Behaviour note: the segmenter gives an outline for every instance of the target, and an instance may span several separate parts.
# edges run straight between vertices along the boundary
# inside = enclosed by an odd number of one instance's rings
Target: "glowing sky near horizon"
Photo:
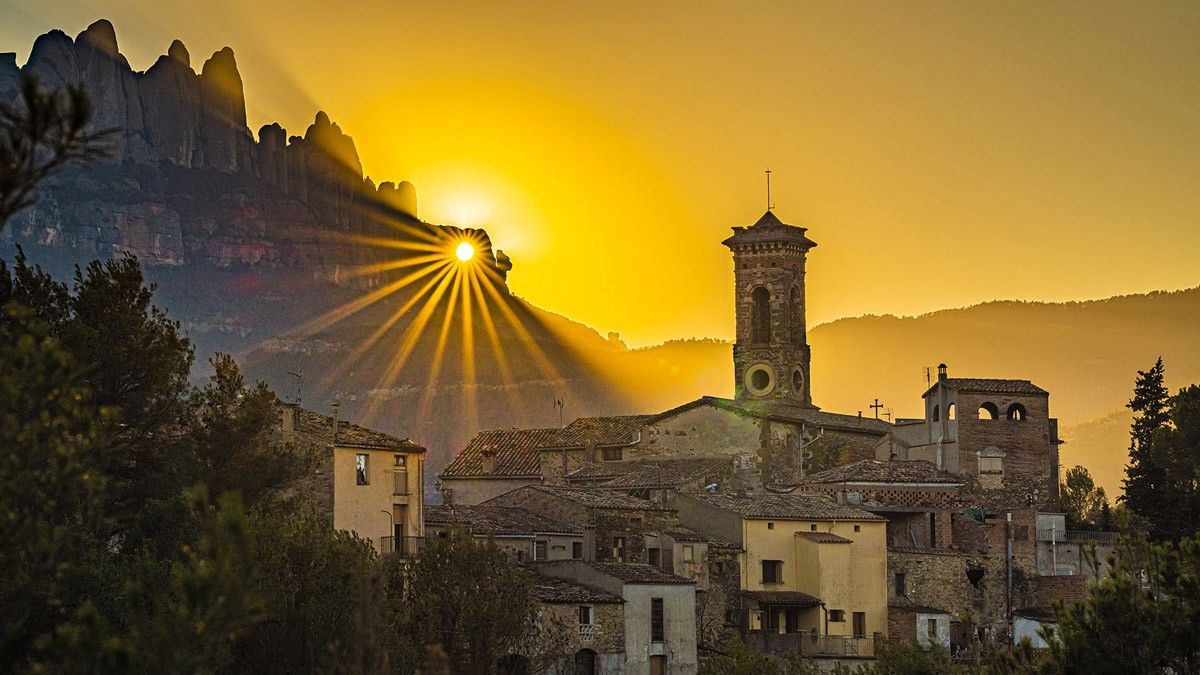
[[[865,313],[911,314],[999,298],[1065,300],[1200,285],[1200,16],[1198,3],[628,2],[236,2],[176,3],[142,0],[108,4],[86,0],[43,3],[0,0],[0,51],[16,51],[22,64],[36,35],[58,26],[73,36],[99,16],[113,20],[122,50],[136,70],[146,69],[176,36],[190,49],[194,69],[224,44],[233,47],[243,76],[252,128],[274,120],[298,134],[322,108],[354,138],[367,173],[376,181],[409,179],[416,185],[423,219],[485,228],[514,261],[510,286],[534,303],[642,345],[675,337],[732,335],[731,262],[721,242],[730,226],[751,224],[766,207],[762,169],[772,168],[776,213],[786,222],[807,226],[819,246],[809,257],[809,325]]]

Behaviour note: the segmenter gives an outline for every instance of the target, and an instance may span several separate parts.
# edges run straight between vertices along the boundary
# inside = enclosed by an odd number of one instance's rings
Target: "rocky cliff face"
[[[240,264],[288,267],[302,265],[318,279],[347,283],[346,269],[376,255],[344,235],[401,236],[396,232],[448,233],[418,220],[415,188],[407,182],[374,184],[364,176],[354,141],[321,111],[301,136],[291,136],[278,124],[263,125],[256,141],[247,127],[243,86],[233,51],[226,46],[205,61],[197,75],[186,47],[176,39],[146,72],[135,72],[119,50],[115,30],[107,20],[96,21],[74,39],[56,29],[36,39],[27,64],[18,68],[14,53],[0,54],[0,100],[13,100],[21,72],[35,73],[46,87],[81,82],[91,93],[95,107],[94,129],[113,129],[107,166],[70,169],[43,193],[36,207],[21,213],[0,241],[0,245],[51,246],[59,254],[89,257],[132,252],[149,265]],[[376,285],[378,279],[354,278],[358,285]]]

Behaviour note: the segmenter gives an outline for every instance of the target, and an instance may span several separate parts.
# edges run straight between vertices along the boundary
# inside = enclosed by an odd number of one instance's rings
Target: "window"
[[[829,609],[828,612],[828,620],[831,622],[845,622],[844,614],[844,610],[838,609]]]
[[[861,530],[861,526],[859,525],[854,525],[853,527],[853,531],[856,532],[860,532]]]
[[[761,562],[762,574],[762,583],[782,583],[782,568],[783,562],[778,560],[764,560]]]
[[[682,560],[685,562],[694,562],[694,545],[687,544],[682,546],[681,551]]]
[[[990,402],[985,402],[979,407],[978,418],[981,420],[997,420],[999,417],[999,411],[996,405]]]
[[[1012,403],[1007,410],[1007,419],[1011,421],[1022,421],[1026,419],[1027,412],[1024,406],[1019,403]]]
[[[602,461],[620,461],[623,457],[622,448],[603,448],[601,451]]]
[[[931,417],[932,421],[940,421],[940,409],[938,404],[935,404],[932,409],[932,415]]]
[[[661,549],[656,547],[647,548],[648,564],[654,567],[661,567]]]
[[[1003,461],[1005,454],[997,448],[992,445],[980,451],[978,455],[978,470],[981,475],[986,474],[1003,474]]]
[[[894,589],[896,597],[902,597],[906,595],[906,573],[896,573],[894,576]]]
[[[765,287],[757,287],[752,292],[752,342],[759,343],[769,343],[771,339],[771,326],[770,293]]]
[[[665,622],[663,598],[651,598],[651,634],[652,642],[656,642],[660,643],[665,642]]]
[[[767,529],[769,530],[773,530],[774,528],[774,522],[767,522]]]
[[[593,624],[593,606],[578,606],[579,624],[585,626]]]
[[[625,538],[618,536],[613,538],[612,549],[612,557],[617,560],[622,561],[624,560],[625,552]]]
[[[866,617],[864,612],[854,612],[852,615],[852,624],[853,636],[856,638],[866,638]]]
[[[357,485],[369,485],[369,458],[368,454],[361,453],[356,455],[356,481]]]
[[[953,421],[956,420],[956,404],[950,403],[947,408],[947,420]]]
[[[572,543],[572,559],[578,560],[583,558],[583,543],[577,541]]]
[[[813,532],[817,531],[817,525],[815,524],[810,524],[810,531],[814,531]]]
[[[711,573],[715,575],[723,574],[724,570],[724,566],[723,562],[713,562],[711,566]]]
[[[793,287],[790,292],[789,299],[789,314],[791,339],[794,344],[801,345],[805,343],[804,324],[804,316],[803,301],[801,293],[798,288]]]
[[[927,621],[927,637],[931,640],[936,640],[937,636],[937,620],[934,618],[928,618]]]
[[[403,469],[407,467],[406,456],[398,454],[394,456],[394,467]]]
[[[534,560],[543,561],[548,559],[548,542],[543,540],[541,541],[535,541],[534,548]]]

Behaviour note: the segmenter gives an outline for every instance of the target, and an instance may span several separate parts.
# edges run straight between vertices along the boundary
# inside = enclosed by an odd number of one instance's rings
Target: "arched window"
[[[593,675],[596,671],[596,652],[590,649],[585,648],[576,652],[574,658],[574,671],[575,675]]]
[[[1025,407],[1019,403],[1012,403],[1007,410],[1007,419],[1013,421],[1022,421],[1026,419],[1027,413]]]
[[[769,343],[771,339],[771,324],[770,293],[765,287],[756,287],[752,293],[752,341],[758,343]]]
[[[986,402],[980,405],[978,416],[980,420],[997,420],[999,417],[999,412],[997,407],[994,403]]]
[[[940,409],[938,404],[934,404],[931,417],[932,421],[940,421]]]
[[[947,420],[953,421],[956,420],[956,404],[950,403],[947,409]]]
[[[802,344],[805,342],[804,327],[804,318],[801,293],[798,288],[792,287],[789,298],[789,309],[790,329],[791,339],[794,344]]]

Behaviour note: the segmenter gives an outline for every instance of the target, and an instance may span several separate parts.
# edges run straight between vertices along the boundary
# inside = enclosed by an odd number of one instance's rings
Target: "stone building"
[[[511,554],[517,562],[580,559],[591,559],[594,553],[590,529],[552,519],[524,507],[498,506],[474,506],[426,505],[425,510],[425,536],[433,537],[442,535],[455,528],[466,531],[476,538],[490,540]]]
[[[293,404],[283,404],[280,408],[279,428],[282,439],[317,446],[329,455],[329,468],[321,471],[322,484],[318,490],[332,494],[332,524],[335,529],[353,531],[384,553],[413,554],[424,537],[424,448],[406,439],[402,439],[312,411]]]
[[[615,562],[591,562],[566,561],[535,564],[531,566],[537,573],[602,590],[624,599],[624,669],[617,672],[659,675],[695,673],[698,669],[696,634],[695,588],[692,581],[663,571],[650,565]]]
[[[560,578],[535,573],[532,592],[539,609],[539,622],[551,630],[566,632],[565,655],[542,672],[546,675],[589,675],[595,673],[625,673],[625,601],[620,594]]]

